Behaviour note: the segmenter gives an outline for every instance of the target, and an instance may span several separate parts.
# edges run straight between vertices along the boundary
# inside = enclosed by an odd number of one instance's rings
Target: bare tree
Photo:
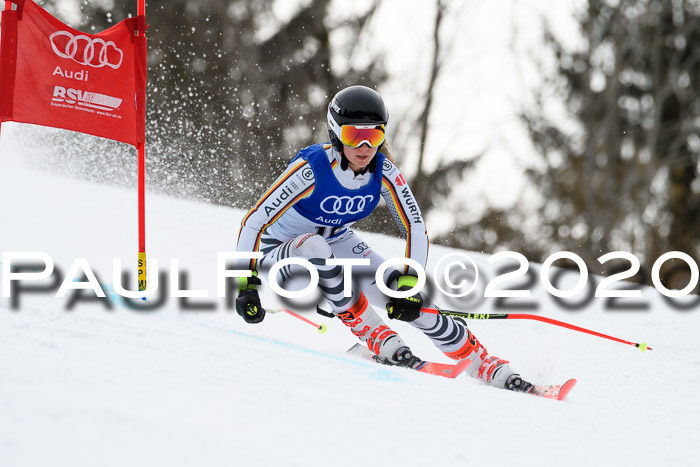
[[[700,12],[694,2],[609,2],[590,0],[579,18],[585,47],[574,51],[567,50],[550,31],[545,40],[554,53],[558,70],[538,93],[538,105],[524,112],[523,119],[544,163],[544,171],[530,171],[532,182],[540,189],[545,201],[540,212],[542,223],[535,241],[543,255],[553,248],[575,250],[593,267],[598,266],[597,257],[606,252],[620,249],[635,252],[649,271],[657,256],[666,251],[679,250],[698,257],[700,253],[700,181],[698,174],[700,147],[700,35]],[[552,92],[561,98],[577,131],[541,111]]]

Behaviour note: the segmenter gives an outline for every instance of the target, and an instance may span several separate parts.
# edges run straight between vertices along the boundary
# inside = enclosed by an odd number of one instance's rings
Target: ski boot
[[[399,335],[386,325],[375,311],[371,308],[363,293],[355,304],[347,310],[336,314],[338,318],[349,328],[353,334],[366,344],[369,350],[377,357],[394,365],[405,362],[409,357],[403,349],[410,351]]]
[[[509,362],[498,357],[490,355],[487,350],[470,330],[464,325],[463,343],[458,349],[450,352],[445,352],[446,356],[454,360],[471,359],[472,363],[466,371],[468,375],[484,382],[489,385],[500,388],[506,387],[508,379],[516,373],[509,367]]]

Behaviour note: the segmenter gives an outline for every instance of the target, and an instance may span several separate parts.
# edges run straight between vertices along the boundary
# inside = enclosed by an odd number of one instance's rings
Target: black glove
[[[419,293],[406,298],[391,298],[387,304],[386,307],[389,318],[409,322],[413,321],[419,317],[423,304],[423,300]],[[409,275],[399,276],[396,286],[398,291],[402,291],[409,290],[415,286],[417,282],[417,277]]]
[[[239,292],[236,301],[236,312],[248,323],[259,323],[265,318],[265,310],[261,304],[257,288],[262,283],[254,271],[252,276],[239,278]]]

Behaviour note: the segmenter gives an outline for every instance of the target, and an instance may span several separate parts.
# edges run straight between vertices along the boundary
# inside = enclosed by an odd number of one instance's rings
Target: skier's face
[[[355,148],[344,145],[343,150],[345,156],[349,162],[349,167],[355,172],[360,172],[369,164],[376,155],[378,148],[373,148],[366,144],[364,144],[359,147]]]

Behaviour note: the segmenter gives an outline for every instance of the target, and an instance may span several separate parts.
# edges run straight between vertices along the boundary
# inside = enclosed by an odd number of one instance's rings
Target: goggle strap
[[[333,117],[331,111],[330,106],[328,109],[327,121],[331,123],[333,132],[338,138],[339,139],[341,138],[341,134],[342,128],[336,121]]]

